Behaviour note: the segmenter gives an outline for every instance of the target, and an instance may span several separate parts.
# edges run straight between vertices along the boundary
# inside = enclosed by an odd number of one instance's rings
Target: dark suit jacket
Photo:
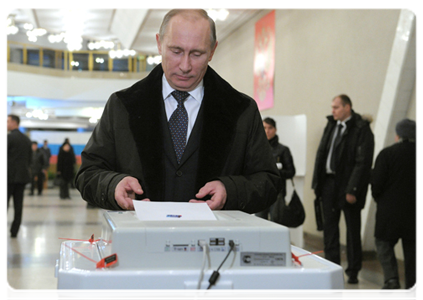
[[[30,165],[32,158],[31,140],[25,135],[18,130],[20,129],[14,129],[8,134],[7,141],[8,152],[7,153],[8,157],[7,174],[8,184],[17,183],[21,183],[25,184],[30,182]]]
[[[162,94],[162,68],[160,64],[148,76],[131,87],[113,94],[106,105],[103,115],[81,155],[82,164],[76,178],[76,185],[85,200],[95,205],[109,209],[120,209],[114,198],[115,186],[126,176],[132,176],[138,179],[145,193],[136,199],[148,198],[154,201],[172,200],[179,201],[188,201],[195,198],[195,193],[207,182],[218,179],[224,183],[227,193],[227,200],[224,210],[240,210],[251,213],[260,211],[270,206],[276,199],[281,183],[263,127],[261,118],[254,100],[234,89],[209,67],[204,77],[204,97],[197,120],[180,165],[176,165],[173,149],[169,150],[170,140]],[[174,199],[167,199],[175,187],[189,192],[178,196]]]
[[[376,238],[384,240],[395,240],[401,238],[416,239],[416,144],[413,142],[404,141],[395,144],[382,150],[377,157],[372,174],[371,184],[372,188],[372,195],[377,204],[375,235]]]
[[[340,142],[337,146],[338,153],[335,174],[335,184],[336,188],[335,195],[338,200],[337,205],[340,208],[346,206],[346,193],[355,195],[357,201],[353,206],[362,209],[364,206],[369,183],[374,149],[374,137],[369,125],[369,122],[365,120],[358,114],[352,111],[352,115],[350,120],[345,123],[347,127],[343,134]],[[312,188],[315,190],[316,196],[320,196],[322,186],[324,183],[326,175],[326,162],[330,147],[332,135],[337,123],[332,116],[329,116],[327,125],[326,126],[317,152],[313,177]]]

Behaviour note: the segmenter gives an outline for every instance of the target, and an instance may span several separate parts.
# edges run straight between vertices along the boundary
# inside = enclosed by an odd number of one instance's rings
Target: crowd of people
[[[165,16],[155,40],[163,62],[154,68],[147,77],[128,88],[111,94],[102,116],[81,154],[82,163],[75,177],[76,186],[84,200],[93,206],[113,210],[133,210],[132,200],[156,201],[205,202],[213,210],[239,210],[272,220],[275,201],[286,196],[285,181],[295,176],[294,162],[289,148],[281,143],[276,133],[276,121],[270,118],[262,119],[254,100],[236,90],[213,70],[208,64],[212,59],[217,46],[215,25],[204,10],[172,10]],[[393,247],[402,238],[406,271],[406,288],[411,288],[415,282],[415,122],[407,119],[397,123],[398,143],[382,151],[378,156],[373,171],[374,139],[369,120],[352,110],[352,100],[342,93],[332,100],[332,113],[328,118],[317,152],[313,174],[312,187],[323,208],[323,233],[325,258],[335,263],[341,264],[339,224],[341,213],[344,214],[347,231],[347,267],[348,283],[356,285],[362,265],[361,215],[369,185],[378,208],[375,233],[378,256],[383,267],[385,279],[384,288],[399,288],[398,273]],[[15,219],[11,231],[12,236],[16,236],[24,185],[32,179],[31,192],[35,189],[35,181],[42,182],[48,162],[46,151],[31,145],[29,139],[19,132],[17,116],[8,116],[8,165],[14,167],[8,170],[8,200],[13,194],[15,205]],[[68,186],[73,177],[74,154],[70,144],[65,142],[58,154],[57,172],[61,177],[60,198],[69,198]],[[16,174],[18,167],[14,159],[18,150],[20,175]],[[38,194],[43,192],[38,183]]]

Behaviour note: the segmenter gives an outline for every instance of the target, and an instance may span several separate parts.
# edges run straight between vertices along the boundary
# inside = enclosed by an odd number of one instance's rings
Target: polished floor
[[[59,249],[63,238],[75,239],[88,238],[93,234],[98,238],[101,234],[101,227],[102,209],[88,209],[85,202],[81,198],[77,190],[71,188],[71,200],[60,200],[58,188],[51,188],[43,191],[43,196],[29,196],[27,190],[24,201],[23,221],[17,238],[11,238],[8,231],[7,238],[7,280],[11,290],[45,290],[56,289],[57,283],[55,276],[55,265],[59,255]],[[362,272],[359,273],[359,284],[351,284],[345,283],[345,289],[358,290],[380,290],[383,283],[383,278],[379,264],[374,255],[365,255]],[[306,236],[304,249],[311,251],[321,250],[321,240]],[[8,230],[13,218],[13,207],[12,202],[7,213]],[[403,273],[400,283],[404,286]]]

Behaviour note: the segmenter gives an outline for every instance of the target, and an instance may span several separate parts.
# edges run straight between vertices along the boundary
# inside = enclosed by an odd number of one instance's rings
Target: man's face
[[[155,35],[159,52],[162,56],[162,66],[167,80],[172,88],[182,91],[191,91],[201,82],[207,69],[208,63],[212,58],[217,45],[217,42],[212,49],[210,43],[210,29],[209,22],[203,18],[193,19],[191,18],[187,19],[180,15],[176,15],[169,21],[167,29],[162,41],[160,41],[159,34]]]
[[[38,145],[36,144],[31,144],[32,149],[34,152],[38,149]]]
[[[335,120],[343,121],[351,115],[351,109],[350,105],[346,104],[344,107],[344,105],[339,97],[336,97],[332,102],[332,114]]]
[[[273,138],[274,136],[275,138],[276,132],[276,128],[271,125],[266,123],[267,122],[263,122],[263,124],[268,141],[269,140]]]
[[[7,120],[7,131],[10,131],[16,128],[17,126],[16,120],[15,122],[11,117],[8,117]]]

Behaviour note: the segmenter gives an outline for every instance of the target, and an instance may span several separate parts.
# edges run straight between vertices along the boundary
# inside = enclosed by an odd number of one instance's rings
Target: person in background
[[[30,195],[34,195],[35,186],[37,187],[38,195],[42,195],[46,165],[47,165],[46,158],[43,151],[38,147],[38,143],[35,141],[33,141],[31,146],[32,150],[31,174],[31,190]]]
[[[205,203],[213,210],[239,210],[249,213],[255,213],[268,207],[275,202],[281,182],[264,130],[256,102],[251,98],[236,90],[209,66],[217,46],[215,23],[204,10],[171,10],[165,16],[156,39],[158,49],[163,61],[151,71],[147,77],[128,88],[112,94],[106,105],[102,116],[81,155],[82,163],[76,178],[76,185],[84,200],[102,208],[117,210],[134,210],[133,200]]]
[[[44,182],[46,182],[48,178],[48,171],[50,164],[51,151],[49,147],[48,146],[48,141],[46,140],[44,140],[42,148],[41,146],[40,148],[44,154],[45,158],[45,166],[43,170],[44,176]]]
[[[30,139],[19,130],[20,117],[14,115],[8,115],[7,122],[7,129],[8,133],[7,138],[7,210],[9,207],[9,201],[13,196],[14,212],[14,217],[10,231],[12,238],[16,238],[21,224],[23,208],[24,193],[25,185],[31,181],[30,174],[30,166],[32,158],[31,142]]]
[[[282,179],[282,188],[278,195],[277,200],[278,201],[285,199],[286,193],[286,180],[294,177],[296,172],[292,156],[289,148],[286,146],[279,143],[279,138],[276,132],[277,132],[276,121],[271,118],[266,118],[263,120],[263,124],[267,138],[272,149],[273,156],[281,177]],[[275,203],[268,208],[254,215],[265,219],[269,219],[269,216],[271,221],[274,221],[274,211]]]
[[[400,289],[397,261],[394,248],[401,238],[404,257],[406,289],[412,288],[416,281],[416,122],[408,119],[404,119],[396,124],[396,143],[382,150],[376,159],[371,179],[371,185],[372,195],[377,205],[375,230],[374,234],[378,258],[383,268],[384,280],[383,289]]]
[[[328,121],[317,151],[313,176],[312,184],[316,197],[321,198],[323,206],[324,226],[323,224],[325,258],[337,264],[341,264],[339,221],[340,222],[341,210],[344,214],[347,230],[347,255],[348,265],[345,271],[348,277],[348,284],[358,284],[358,274],[362,266],[361,223],[361,211],[364,206],[369,183],[374,149],[374,137],[368,120],[363,118],[352,109],[352,102],[347,95],[342,94],[332,99],[332,115],[327,117]]]
[[[44,140],[43,146],[40,148],[43,152],[46,158],[47,164],[47,168],[50,164],[51,151],[50,148],[48,146],[48,141],[46,140]]]
[[[73,152],[69,143],[64,143],[59,151],[57,163],[57,175],[60,176],[60,199],[71,199],[69,193],[69,187],[70,183],[74,178],[74,166],[76,162],[75,156]]]
[[[74,149],[71,143],[70,142],[69,138],[65,138],[64,142],[63,143],[60,147],[59,150],[59,154],[62,149],[63,149],[64,145],[68,144],[70,146],[70,150],[69,150],[74,157],[75,155]],[[73,179],[70,183],[70,187],[73,189],[75,188],[75,184]],[[74,172],[73,177],[75,176],[75,170]]]

